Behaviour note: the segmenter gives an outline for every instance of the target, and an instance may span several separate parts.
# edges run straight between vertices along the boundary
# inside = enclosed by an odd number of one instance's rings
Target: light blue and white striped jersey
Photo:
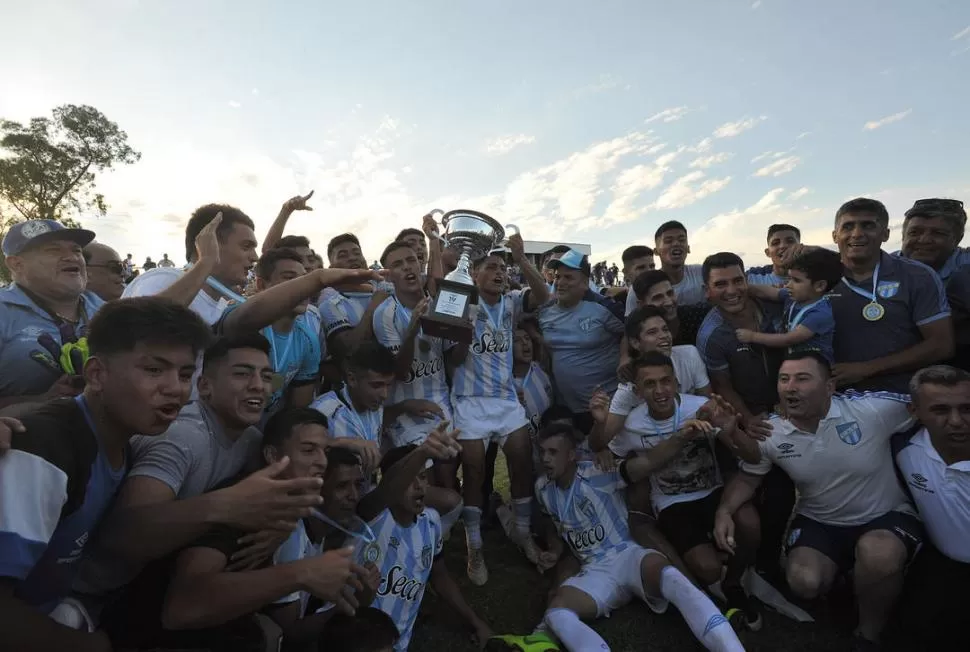
[[[318,306],[321,317],[324,337],[329,338],[336,334],[356,327],[360,322],[372,297],[372,293],[352,292],[342,293],[328,287],[323,290]]]
[[[749,284],[766,285],[777,287],[784,285],[788,281],[786,277],[776,274],[772,265],[749,268],[746,273],[746,277]]]
[[[307,310],[304,314],[308,324],[316,334],[318,339],[321,356],[321,360],[327,359],[328,354],[326,336],[323,330],[322,321],[322,317],[317,306],[311,304],[307,306]]]
[[[322,554],[322,543],[316,544],[310,540],[303,521],[297,522],[297,526],[290,535],[273,554],[272,561],[273,565],[277,565],[300,561]],[[274,601],[275,604],[287,604],[299,600],[301,618],[305,612],[310,593],[303,591],[297,591]]]
[[[354,554],[355,562],[361,565],[371,562],[380,570],[380,582],[374,602],[370,605],[390,615],[401,635],[394,647],[395,652],[404,652],[408,647],[414,625],[434,561],[441,553],[443,544],[440,517],[435,509],[427,508],[417,518],[415,523],[407,527],[397,523],[388,508],[368,523],[375,535],[375,541],[370,544],[358,539]]]
[[[314,332],[314,322],[305,313],[295,319],[291,331],[285,334],[278,333],[270,326],[264,328],[261,332],[271,344],[270,359],[274,372],[280,376],[280,381],[274,382],[274,390],[266,409],[266,414],[273,414],[283,406],[283,401],[287,389],[292,382],[305,383],[315,381],[319,373],[321,357],[318,330]]]
[[[628,512],[622,491],[626,486],[618,470],[607,472],[599,470],[592,461],[578,462],[572,484],[566,489],[559,488],[557,484],[544,476],[539,478],[535,485],[535,494],[543,511],[552,518],[560,535],[569,545],[582,564],[607,561],[614,555],[634,545],[628,526]]]
[[[354,409],[345,384],[339,391],[331,391],[319,397],[312,402],[310,407],[320,412],[326,416],[329,422],[329,432],[332,437],[339,438],[354,438],[380,443],[382,434],[383,406],[377,410],[360,413]]]
[[[512,369],[513,365],[513,354],[512,345],[515,325],[518,318],[523,312],[523,305],[527,290],[516,290],[505,294],[497,304],[490,306],[480,299],[475,320],[473,339],[466,357],[462,364],[455,370],[453,382],[453,395],[516,400]]]
[[[450,395],[446,374],[444,354],[453,344],[436,337],[429,337],[420,332],[416,337],[412,363],[407,379],[395,381],[387,404],[393,405],[409,399],[421,399],[430,401],[440,406],[450,422],[452,418]],[[389,297],[374,311],[373,328],[377,341],[397,355],[400,351],[411,317],[411,310],[402,305],[395,297]],[[403,429],[407,430],[426,426],[429,419],[403,414],[397,418],[396,424]],[[439,421],[436,416],[432,421]]]
[[[553,403],[553,387],[550,379],[538,363],[533,362],[524,376],[514,378],[516,392],[521,394],[523,403],[529,423],[530,432],[533,436],[538,432],[543,414]]]

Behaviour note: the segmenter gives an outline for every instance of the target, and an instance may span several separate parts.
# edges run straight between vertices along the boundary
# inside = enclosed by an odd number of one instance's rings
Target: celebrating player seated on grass
[[[357,513],[366,524],[358,538],[353,557],[358,564],[375,564],[379,572],[379,587],[373,604],[392,617],[402,635],[393,648],[398,652],[407,650],[426,586],[429,582],[439,598],[451,606],[472,631],[479,642],[485,642],[492,634],[490,626],[468,606],[442,558],[443,532],[440,516],[436,510],[425,506],[425,498],[428,488],[428,467],[433,460],[454,458],[461,449],[456,440],[457,432],[449,430],[450,423],[442,421],[420,446],[412,445],[391,449],[381,461],[382,480],[377,489],[363,498]]]
[[[216,528],[179,553],[160,615],[164,632],[159,632],[160,643],[174,647],[211,647],[227,649],[220,641],[239,628],[237,620],[265,608],[283,629],[285,638],[299,644],[313,640],[320,632],[329,614],[302,618],[309,595],[335,602],[350,614],[358,606],[357,599],[344,593],[344,587],[362,588],[367,571],[351,563],[351,548],[321,554],[320,541],[311,540],[305,520],[301,520],[272,556],[271,560],[257,569],[235,572],[227,568],[244,532],[226,527]],[[326,447],[331,444],[324,416],[310,409],[295,408],[283,410],[272,417],[266,426],[262,452],[269,474],[283,478],[322,478],[327,466]]]
[[[622,489],[628,484],[643,481],[655,471],[655,465],[648,456],[634,456],[621,462],[616,471],[601,471],[591,462],[576,462],[576,445],[583,435],[572,425],[556,423],[543,428],[538,435],[542,453],[543,476],[535,484],[536,497],[547,518],[549,549],[540,555],[540,564],[549,569],[565,551],[564,541],[581,562],[582,572],[563,583],[548,606],[538,632],[528,637],[497,637],[510,650],[541,649],[541,631],[551,632],[569,652],[609,650],[608,644],[592,629],[581,621],[604,617],[638,597],[657,613],[665,611],[668,601],[674,603],[696,637],[707,649],[725,652],[744,650],[728,621],[706,595],[697,588],[660,553],[640,546],[631,539]],[[684,424],[703,436],[714,428],[709,422],[693,421]],[[504,649],[493,644],[490,649]]]
[[[79,397],[51,401],[22,418],[23,431],[14,432],[10,450],[0,458],[0,649],[21,652],[47,652],[58,650],[105,652],[112,649],[105,632],[92,633],[89,621],[80,609],[57,609],[67,597],[91,531],[95,530],[122,482],[128,460],[129,439],[137,433],[154,437],[167,429],[189,398],[196,357],[209,337],[207,326],[190,310],[163,299],[143,298],[109,303],[93,317],[88,335],[90,357],[84,367],[85,389]]]
[[[827,594],[838,574],[852,572],[859,612],[857,649],[873,650],[903,585],[903,571],[923,542],[923,526],[897,480],[890,452],[890,437],[914,424],[907,410],[908,396],[882,392],[833,396],[835,384],[828,361],[815,351],[791,354],[782,364],[777,383],[785,416],[770,417],[771,437],[762,441],[736,438],[743,461],[740,471],[729,481],[717,510],[714,534],[718,547],[733,553],[737,511],[747,505],[773,464],[783,469],[793,480],[800,496],[787,540],[786,576],[790,588],[799,598],[812,599]]]

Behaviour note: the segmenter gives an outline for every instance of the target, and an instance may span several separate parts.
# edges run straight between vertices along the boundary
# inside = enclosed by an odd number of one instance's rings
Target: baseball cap
[[[930,217],[951,215],[966,222],[966,215],[963,202],[955,199],[938,198],[918,199],[911,208],[905,212],[904,217],[908,218],[918,216]]]
[[[550,260],[548,265],[551,269],[555,269],[561,266],[580,271],[588,276],[591,271],[588,259],[585,255],[573,249],[570,249],[564,253],[558,259]]]
[[[34,245],[57,240],[66,240],[74,242],[83,247],[95,239],[95,233],[89,230],[72,228],[67,227],[61,223],[53,220],[28,220],[17,224],[10,229],[3,238],[2,249],[5,256],[12,256],[20,254],[29,247]]]

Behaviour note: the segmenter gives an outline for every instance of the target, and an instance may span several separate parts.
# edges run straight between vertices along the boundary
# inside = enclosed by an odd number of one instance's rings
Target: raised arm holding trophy
[[[442,239],[446,247],[460,253],[456,269],[439,281],[437,295],[425,316],[421,318],[422,331],[428,335],[463,343],[471,342],[473,334],[473,327],[469,313],[472,305],[478,303],[478,293],[470,273],[471,262],[506,244],[506,230],[518,234],[518,228],[513,225],[502,226],[494,219],[478,211],[458,209],[443,214],[442,221],[444,232]],[[431,215],[443,213],[434,210]]]

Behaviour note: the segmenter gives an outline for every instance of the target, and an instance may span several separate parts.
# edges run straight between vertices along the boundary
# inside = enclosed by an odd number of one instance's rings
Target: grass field
[[[550,581],[538,574],[498,527],[484,532],[486,559],[489,570],[489,581],[483,588],[472,585],[466,577],[464,534],[459,524],[446,546],[445,558],[449,568],[461,587],[466,600],[499,633],[530,633],[543,614]],[[638,651],[674,652],[703,650],[673,607],[664,615],[657,616],[641,603],[636,602],[593,624],[615,652]],[[814,615],[818,622],[801,624],[771,612],[766,612],[764,628],[760,632],[744,634],[743,641],[748,652],[838,652],[851,649],[851,625],[835,622],[831,606]],[[468,633],[461,628],[452,612],[428,590],[409,650],[417,652],[475,650]],[[504,460],[500,457],[496,466],[495,487],[507,498],[507,479]]]

